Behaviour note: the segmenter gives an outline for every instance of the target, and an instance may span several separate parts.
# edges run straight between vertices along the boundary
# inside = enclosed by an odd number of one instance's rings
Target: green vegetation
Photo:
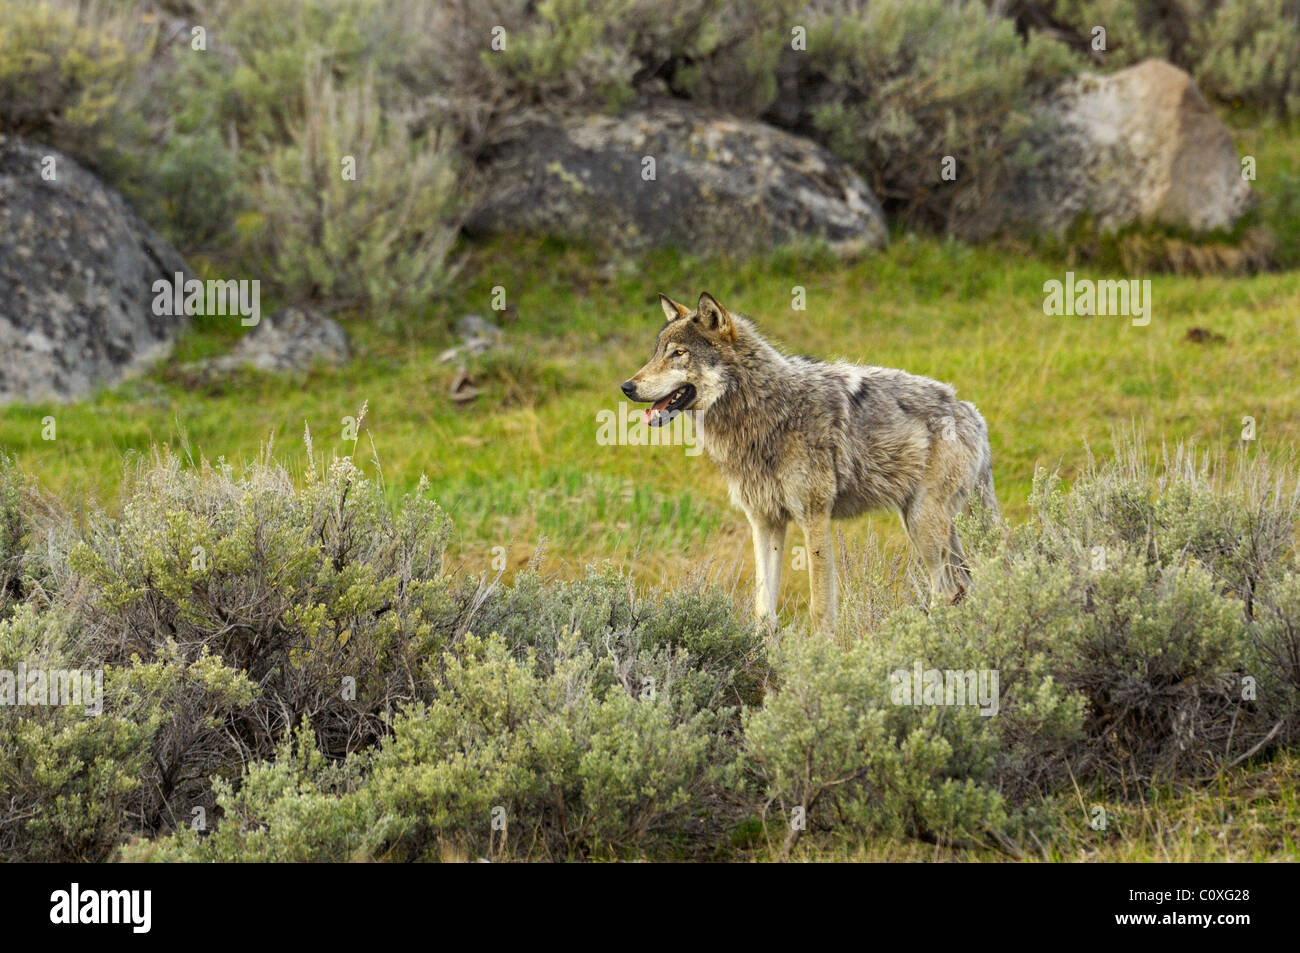
[[[185,5],[183,18],[130,1],[0,0],[0,133],[18,133],[66,150],[102,173],[197,267],[257,276],[277,297],[364,308],[373,324],[395,324],[422,302],[448,291],[457,267],[452,242],[476,187],[475,166],[522,109],[616,110],[640,97],[676,97],[775,122],[821,141],[856,166],[897,221],[946,234],[978,212],[980,200],[1030,162],[1025,139],[1035,100],[1058,81],[1081,70],[1113,70],[1150,55],[1165,55],[1191,72],[1238,128],[1264,115],[1281,124],[1295,117],[1300,52],[1293,41],[1300,19],[1297,0],[1271,0],[1258,12],[1252,0],[1193,3],[1153,18],[1137,0],[1104,0],[1016,5],[1012,15],[978,0],[875,0],[867,4],[685,0],[651,4],[625,0],[499,0],[460,6],[403,0],[213,0]],[[1283,266],[1300,264],[1295,225],[1300,184],[1262,163],[1259,174],[1288,216],[1267,258]],[[957,182],[939,180],[940,161],[949,154],[961,164]],[[1107,27],[1106,54],[1095,54],[1087,41],[1098,24]],[[1040,7],[1060,22],[1052,31],[1020,7]],[[806,50],[792,49],[795,29],[804,30]],[[356,179],[342,178],[348,158],[355,161]]]
[[[837,95],[812,110],[812,125],[841,157],[863,168],[877,197],[900,221],[945,231],[960,225],[957,219],[980,215],[980,202],[1032,160],[1017,153],[1034,118],[1031,108],[1048,88],[1074,72],[1079,65],[1066,47],[1036,33],[1022,40],[1012,21],[991,15],[981,4],[951,5],[942,0],[921,0],[903,4],[865,4],[860,16],[829,16],[814,20],[809,47],[818,50],[814,68],[826,73]],[[959,157],[962,173],[946,183],[939,175],[946,156]]]
[[[107,177],[204,272],[264,276],[264,307],[309,300],[336,309],[358,351],[350,365],[287,378],[251,372],[211,380],[186,364],[228,350],[243,328],[207,317],[157,369],[78,403],[0,407],[0,667],[103,668],[105,712],[0,706],[0,855],[30,859],[631,859],[1296,860],[1300,570],[1295,551],[1300,270],[1300,218],[1295,48],[1282,43],[1294,0],[1269,0],[1273,19],[1223,1],[1183,31],[1148,23],[1130,0],[1043,4],[1079,35],[1105,21],[1112,56],[1104,63],[971,4],[874,2],[861,20],[809,15],[809,38],[827,53],[818,78],[781,59],[799,3],[772,3],[758,19],[730,0],[488,2],[454,17],[442,4],[372,0],[201,3],[210,53],[195,54],[134,3],[0,3],[0,129],[63,147]],[[976,585],[964,604],[923,611],[895,519],[887,515],[846,523],[842,622],[832,642],[807,636],[803,574],[788,573],[780,633],[756,632],[748,622],[749,533],[710,462],[679,447],[601,446],[596,414],[620,409],[619,384],[647,358],[660,322],[655,291],[688,300],[706,288],[794,352],[894,366],[953,382],[987,417],[1007,534],[966,526]],[[528,104],[615,110],[640,95],[671,95],[765,116],[786,84],[816,80],[834,93],[791,123],[852,159],[902,221],[888,249],[847,263],[812,245],[745,261],[657,252],[630,260],[551,240],[456,240],[477,157],[501,118]],[[991,163],[1018,129],[1036,85],[1081,68],[1109,68],[1164,54],[1193,72],[1257,164],[1258,206],[1236,230],[1184,255],[1187,236],[1145,232],[972,246],[939,238],[960,196],[927,189],[921,171],[950,150]],[[891,703],[890,675],[914,664],[1000,672],[999,714]],[[1044,281],[1150,276],[1152,322],[1043,314]],[[503,343],[465,361],[479,398],[452,401],[454,324],[469,312],[501,324]],[[342,193],[339,159],[352,152],[368,175]],[[496,22],[511,25],[500,56],[482,49]],[[785,823],[795,808],[806,810],[806,833]]]
[[[1105,26],[1105,65],[1126,66],[1151,57],[1164,58],[1189,71],[1207,97],[1225,106],[1244,106],[1278,116],[1295,116],[1300,108],[1300,46],[1294,41],[1300,26],[1300,4],[1293,0],[1199,0],[1164,6],[1133,0],[1046,0],[1038,6],[1048,11],[1071,32],[1077,46],[1091,46],[1094,27]]]
[[[609,566],[565,583],[528,571],[511,584],[442,567],[449,525],[424,485],[391,510],[380,485],[345,459],[311,463],[301,484],[269,458],[238,471],[163,455],[133,466],[120,515],[36,512],[8,466],[0,474],[9,533],[0,627],[0,667],[103,669],[103,714],[73,706],[0,707],[0,843],[7,856],[36,859],[299,860],[498,858],[782,858],[925,841],[958,851],[1063,857],[1091,845],[1131,851],[1145,796],[1199,812],[1200,786],[1293,742],[1300,727],[1300,583],[1293,536],[1300,495],[1296,471],[1257,458],[1215,462],[1175,450],[1159,467],[1148,467],[1135,440],[1116,461],[1093,466],[1068,491],[1046,471],[1037,478],[1029,517],[1004,534],[991,525],[967,524],[975,591],[963,604],[922,611],[880,559],[851,554],[838,640],[821,640],[799,624],[768,636],[729,597],[695,578],[646,594]],[[998,673],[998,685],[944,704],[895,694],[914,668]],[[1253,839],[1248,849],[1294,857],[1295,844]],[[1124,821],[1095,828],[1098,807]],[[1275,809],[1293,820],[1294,796]]]
[[[236,329],[210,318],[160,370],[78,404],[0,408],[0,440],[27,474],[61,497],[114,503],[123,454],[163,442],[236,463],[254,458],[270,436],[294,441],[308,425],[318,450],[370,459],[372,434],[393,496],[412,490],[422,472],[457,524],[451,555],[473,571],[488,568],[494,546],[508,548],[512,569],[526,562],[543,536],[552,556],[571,568],[609,556],[651,582],[712,557],[748,565],[748,534],[709,460],[673,447],[597,446],[597,412],[620,405],[618,385],[647,359],[660,321],[653,295],[659,288],[683,298],[706,288],[729,305],[756,316],[765,332],[795,352],[881,363],[952,381],[990,420],[999,495],[1009,514],[1022,517],[1036,466],[1059,467],[1068,479],[1079,471],[1087,446],[1106,453],[1113,427],[1133,423],[1166,440],[1193,439],[1206,448],[1237,448],[1245,416],[1255,417],[1259,446],[1282,450],[1300,440],[1300,394],[1279,385],[1297,375],[1300,275],[1294,272],[1241,278],[1155,276],[1151,325],[1133,328],[1123,317],[1049,317],[1042,314],[1043,282],[1070,269],[1099,278],[1116,272],[1033,255],[902,236],[888,251],[846,266],[822,255],[789,253],[751,262],[700,262],[665,253],[614,266],[590,252],[545,242],[474,246],[451,296],[405,317],[400,332],[387,334],[358,317],[346,323],[361,353],[347,368],[315,371],[288,387],[281,378],[252,374],[205,384],[180,369],[183,362],[227,347]],[[471,310],[497,318],[507,331],[505,350],[470,360],[469,370],[483,393],[477,402],[461,408],[446,395],[456,365],[438,363],[456,317]],[[887,516],[844,525],[851,541],[875,531],[897,540],[894,518]],[[365,404],[370,407],[357,445],[343,439],[343,420]],[[505,287],[508,312],[497,316],[488,308],[494,285]],[[791,287],[807,288],[808,310],[791,310]],[[1223,335],[1223,343],[1189,341],[1192,327]],[[57,440],[41,439],[45,416],[55,417]]]

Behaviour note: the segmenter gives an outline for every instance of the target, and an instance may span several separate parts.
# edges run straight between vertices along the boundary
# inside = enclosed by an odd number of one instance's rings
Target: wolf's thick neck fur
[[[750,319],[734,313],[732,319],[736,334],[734,343],[723,345],[727,350],[725,390],[717,400],[700,415],[697,425],[706,434],[705,447],[716,462],[730,468],[748,456],[747,447],[757,456],[767,459],[763,452],[788,425],[799,410],[800,377],[793,361],[765,340]],[[717,454],[710,450],[710,444],[716,444]]]

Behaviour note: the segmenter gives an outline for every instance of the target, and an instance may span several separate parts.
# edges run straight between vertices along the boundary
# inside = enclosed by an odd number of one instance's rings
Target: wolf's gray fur
[[[652,403],[645,416],[650,425],[663,424],[679,411],[694,410],[697,435],[726,478],[733,503],[745,512],[752,526],[756,560],[757,615],[775,620],[787,524],[800,522],[809,549],[813,626],[824,631],[834,626],[836,598],[831,519],[852,517],[870,509],[895,509],[928,572],[935,595],[953,602],[962,597],[970,583],[953,518],[975,497],[997,518],[987,426],[974,405],[957,399],[951,385],[898,370],[784,355],[765,341],[747,318],[730,312],[706,292],[694,310],[659,295],[668,320],[659,334],[653,358],[622,386],[630,399]]]

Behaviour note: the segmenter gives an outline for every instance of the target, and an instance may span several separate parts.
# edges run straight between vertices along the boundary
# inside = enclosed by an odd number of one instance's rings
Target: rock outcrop
[[[662,105],[616,117],[601,115],[562,119],[536,115],[520,122],[488,158],[483,202],[470,214],[466,227],[470,233],[535,233],[584,239],[624,251],[671,245],[693,253],[750,252],[780,246],[802,238],[822,239],[843,255],[885,245],[888,233],[880,205],[868,186],[850,167],[813,142],[759,122],[728,117],[680,105]]]
[[[1028,170],[1005,177],[1005,186],[959,231],[975,239],[997,231],[1025,229],[1059,235],[1083,217],[1105,232],[1133,225],[1165,225],[1199,232],[1232,227],[1251,204],[1252,194],[1229,130],[1221,123],[1188,74],[1165,61],[1149,60],[1108,76],[1083,75],[1062,86],[1039,110],[1037,130],[1028,140],[1037,158]]]
[[[181,256],[133,213],[118,194],[68,156],[14,137],[0,135],[0,402],[74,399],[144,368],[168,352],[176,335],[188,325],[187,317],[154,314],[154,282],[185,271]]]

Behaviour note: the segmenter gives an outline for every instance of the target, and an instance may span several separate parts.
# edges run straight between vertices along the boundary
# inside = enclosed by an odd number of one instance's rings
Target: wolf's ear
[[[706,329],[730,340],[735,341],[735,328],[730,314],[724,306],[707,291],[701,294],[697,308],[698,319]]]
[[[683,305],[674,301],[666,295],[660,293],[658,296],[667,320],[670,323],[686,316],[690,313],[690,309]]]

